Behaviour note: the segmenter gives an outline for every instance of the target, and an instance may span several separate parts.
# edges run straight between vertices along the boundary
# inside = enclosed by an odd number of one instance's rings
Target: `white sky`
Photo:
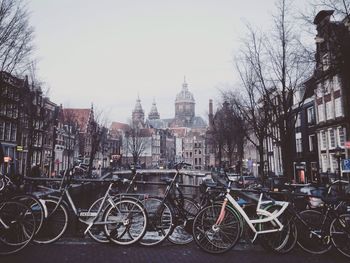
[[[49,88],[49,98],[57,104],[63,103],[64,107],[89,108],[92,103],[107,116],[109,121],[117,121],[126,122],[131,116],[138,93],[146,116],[149,112],[154,98],[162,118],[174,118],[174,103],[176,94],[181,91],[184,74],[196,101],[196,113],[207,120],[208,104],[209,99],[216,100],[219,96],[218,87],[236,83],[232,58],[239,45],[240,38],[244,36],[246,22],[267,27],[274,9],[274,0],[127,0],[123,1],[119,0],[66,0],[54,1],[32,0],[28,4],[31,14],[31,22],[35,29],[36,56],[38,60],[38,76],[46,83],[44,88]]]

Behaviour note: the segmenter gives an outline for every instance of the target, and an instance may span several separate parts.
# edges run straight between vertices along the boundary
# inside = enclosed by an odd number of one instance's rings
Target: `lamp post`
[[[341,181],[341,160],[343,153],[343,149],[341,147],[337,146],[335,149],[334,155],[337,159],[338,165],[338,180]],[[341,191],[342,187],[341,189],[341,184],[339,181],[339,191]]]

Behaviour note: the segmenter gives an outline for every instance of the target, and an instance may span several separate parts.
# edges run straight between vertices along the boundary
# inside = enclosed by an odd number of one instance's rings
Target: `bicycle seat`
[[[167,184],[169,184],[173,182],[173,178],[164,177],[164,178],[159,179]]]

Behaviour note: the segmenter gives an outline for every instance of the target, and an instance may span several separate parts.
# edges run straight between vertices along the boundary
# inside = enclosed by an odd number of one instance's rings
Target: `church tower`
[[[160,116],[157,109],[156,103],[157,102],[153,101],[150,113],[149,112],[148,118],[149,120],[153,120],[160,119]]]
[[[141,124],[143,127],[144,123],[144,117],[145,115],[141,105],[141,101],[139,97],[138,98],[136,101],[135,107],[132,113],[132,122],[135,124]]]
[[[177,94],[175,102],[175,121],[177,125],[181,125],[182,126],[187,127],[191,126],[195,116],[195,101],[193,95],[188,89],[188,85],[186,82],[186,78],[184,78],[184,83],[183,83],[181,92]]]

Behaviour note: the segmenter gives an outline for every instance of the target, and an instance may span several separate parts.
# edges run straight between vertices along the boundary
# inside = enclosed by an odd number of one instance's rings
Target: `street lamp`
[[[341,160],[343,153],[343,149],[338,145],[335,149],[334,155],[337,159],[338,165],[338,174],[339,186],[339,190],[340,192],[342,188],[341,187],[341,182],[340,184],[341,178]]]

